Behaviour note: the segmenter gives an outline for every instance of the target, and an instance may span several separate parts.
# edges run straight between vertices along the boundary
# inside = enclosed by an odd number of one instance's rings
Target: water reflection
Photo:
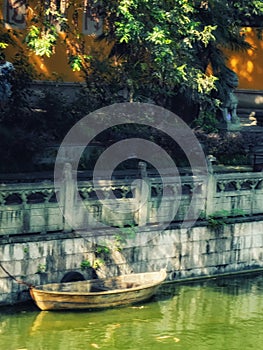
[[[250,277],[232,278],[217,280],[211,280],[201,283],[178,285],[169,285],[162,288],[159,295],[151,302],[133,307],[128,307],[97,312],[41,312],[32,307],[16,312],[8,310],[1,313],[0,318],[0,340],[1,348],[10,350],[25,349],[47,349],[52,350],[77,349],[130,349],[134,350],[143,349],[160,350],[158,349],[211,350],[260,349],[263,341],[262,327],[263,323],[263,275]]]
[[[178,336],[186,346],[176,348],[189,349],[253,349],[261,348],[261,343],[263,340],[261,329],[263,325],[263,277],[262,275],[252,278],[233,278],[223,279],[216,281],[209,281],[199,284],[182,286],[176,291],[180,294],[173,298],[168,302],[162,304],[161,309],[167,316],[166,323],[162,328],[175,331]]]

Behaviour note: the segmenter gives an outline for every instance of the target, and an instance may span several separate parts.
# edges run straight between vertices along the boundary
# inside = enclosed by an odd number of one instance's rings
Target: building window
[[[101,3],[96,1],[96,2],[92,0],[84,0],[83,24],[82,33],[88,35],[94,35],[98,36],[102,34],[103,30],[103,21],[101,15],[101,11],[102,7]]]
[[[100,2],[92,0],[84,0],[83,5],[83,23],[82,30],[83,34],[88,35],[101,35],[103,31],[103,20],[101,15],[102,9],[102,5]],[[4,22],[6,28],[21,29],[25,29],[26,27],[27,4],[27,0],[4,0]],[[50,11],[47,19],[52,23],[56,24],[55,16],[52,16],[52,12],[60,12],[62,15],[66,13],[66,11],[68,4],[68,0],[45,0],[44,5],[46,9],[50,8]]]
[[[26,0],[4,0],[4,19],[5,27],[7,28],[11,28],[24,29],[26,26]]]

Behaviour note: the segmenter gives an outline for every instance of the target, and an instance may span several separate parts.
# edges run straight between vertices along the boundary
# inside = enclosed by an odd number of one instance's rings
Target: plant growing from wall
[[[99,256],[100,255],[106,255],[110,254],[110,249],[105,245],[96,245],[95,252],[95,254]]]
[[[97,259],[94,259],[92,267],[96,270],[101,268],[101,267],[105,265],[105,261],[104,260],[100,258],[95,258]]]
[[[25,247],[23,250],[25,257],[25,258],[28,257],[29,253],[29,247]]]
[[[37,269],[36,275],[37,274],[45,273],[46,271],[46,265],[44,264],[38,264]]]
[[[94,258],[93,260],[92,258],[92,263],[90,260],[86,259],[82,260],[81,264],[80,262],[80,267],[82,271],[91,269],[92,268],[96,270],[104,266],[110,255],[110,248],[105,245],[99,245],[95,244],[93,248]]]
[[[124,226],[119,228],[119,233],[114,236],[114,245],[117,250],[120,251],[122,250],[124,245],[127,243],[127,239],[133,239],[135,238],[138,231],[138,230],[137,226],[133,225],[129,225],[131,226]]]
[[[213,229],[217,229],[222,227],[226,225],[229,221],[229,217],[245,216],[245,214],[243,210],[241,209],[234,209],[230,211],[226,210],[221,210],[213,213],[209,215],[207,219],[208,227],[212,228]]]
[[[212,229],[217,229],[222,227],[226,225],[227,222],[226,217],[219,217],[212,215],[210,215],[207,219],[208,227]]]
[[[82,271],[86,270],[92,267],[92,266],[89,260],[85,259],[86,260],[82,260],[80,264],[80,267]]]
[[[105,265],[106,263],[109,259],[111,251],[109,247],[105,244],[101,245],[96,245],[94,250],[95,258],[92,267],[95,269],[97,269]]]

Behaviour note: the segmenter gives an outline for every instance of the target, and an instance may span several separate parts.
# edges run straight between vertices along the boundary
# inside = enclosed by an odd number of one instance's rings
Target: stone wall
[[[169,168],[164,186],[161,179],[142,171],[144,181],[134,183],[132,178],[103,180],[103,175],[96,188],[90,181],[79,181],[77,190],[73,180],[68,166],[59,188],[50,181],[27,183],[1,183],[0,188],[0,263],[15,278],[36,285],[51,282],[59,282],[68,271],[82,272],[85,278],[90,278],[93,272],[100,277],[130,272],[156,271],[166,266],[170,280],[176,280],[263,268],[263,172],[249,173],[216,174],[211,167],[207,176],[198,176],[184,175],[179,178],[169,177]],[[18,284],[0,268],[0,305],[6,305],[29,299],[28,288],[23,284]],[[182,221],[189,218],[189,205],[194,196],[198,203],[190,209],[196,220],[194,227],[182,228]],[[179,203],[179,207],[172,223],[169,211]],[[200,208],[200,202],[203,207],[203,215],[198,219],[195,210]],[[103,198],[99,199],[96,195],[96,191],[103,191]],[[160,222],[165,223],[166,229],[160,229]],[[60,207],[56,200],[56,193],[61,200]],[[181,198],[177,197],[179,187],[182,192]],[[139,205],[143,197],[147,198],[143,205]],[[162,210],[157,209],[162,201]],[[227,219],[219,213],[227,214]],[[111,199],[113,193],[117,198]],[[87,267],[89,263],[93,268]]]
[[[116,240],[117,229],[104,237],[106,242],[111,242],[109,253],[103,255],[104,264],[95,270],[98,276],[102,277],[131,272],[155,271],[166,266],[168,274],[168,280],[172,281],[196,277],[209,276],[249,270],[263,268],[263,217],[258,217],[257,221],[239,220],[239,222],[222,225],[212,228],[203,223],[188,230],[180,228],[174,225],[163,231],[150,230],[146,228],[140,231],[140,237],[138,237],[128,245],[121,245]],[[36,285],[51,282],[59,282],[68,271],[77,271],[82,273],[86,279],[91,277],[91,268],[81,270],[81,262],[90,261],[92,265],[97,257],[91,237],[74,235],[70,233],[59,234],[35,235],[31,238],[20,236],[7,238],[0,246],[0,257],[1,263],[6,270],[17,279]],[[7,305],[31,299],[26,285],[15,283],[0,267],[0,305]],[[141,237],[145,238],[142,243]]]
[[[61,95],[61,96],[65,97],[68,102],[73,102],[76,97],[79,93],[86,85],[83,83],[56,82],[52,81],[32,81],[30,89],[31,87],[30,102],[33,107],[38,105],[39,98],[43,97],[47,92]],[[263,90],[258,90],[236,89],[235,94],[238,99],[238,108],[250,112],[256,109],[263,109]]]
[[[59,82],[50,81],[32,81],[30,88],[30,96],[28,96],[29,102],[32,108],[39,108],[39,100],[44,97],[46,93],[51,93],[55,96],[60,96],[64,98],[69,103],[74,101],[76,97],[84,86],[84,84],[82,83]]]
[[[235,94],[238,99],[238,115],[241,116],[246,117],[253,116],[257,119],[258,118],[262,118],[263,110],[263,91],[261,90],[244,90],[238,89],[240,90],[236,90]],[[259,122],[258,125],[260,124]]]

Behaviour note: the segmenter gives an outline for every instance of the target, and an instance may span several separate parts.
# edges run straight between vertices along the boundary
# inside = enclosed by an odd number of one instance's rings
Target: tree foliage
[[[39,55],[49,57],[54,53],[58,38],[58,31],[65,33],[64,39],[71,69],[82,71],[85,76],[90,97],[94,102],[94,108],[121,100],[153,101],[158,104],[171,108],[174,97],[179,98],[183,105],[191,104],[211,111],[221,102],[217,91],[224,91],[224,77],[228,73],[225,49],[242,50],[251,47],[246,40],[246,32],[241,28],[263,14],[263,4],[261,0],[156,0],[93,0],[92,3],[99,8],[100,15],[104,22],[104,32],[99,39],[108,41],[113,46],[110,55],[102,59],[100,53],[93,52],[86,45],[78,25],[80,15],[84,9],[81,1],[51,1],[49,7],[46,0],[35,2],[28,1],[29,7],[36,15],[31,18],[25,40],[29,48]]]
[[[106,26],[105,37],[115,43],[111,53],[121,59],[122,70],[129,79],[130,87],[134,92],[135,97],[138,92],[143,91],[143,95],[147,95],[147,90],[152,98],[163,105],[167,104],[167,96],[174,95],[182,96],[193,103],[197,103],[205,108],[210,108],[218,104],[216,90],[224,90],[224,75],[228,73],[226,69],[227,59],[224,53],[224,49],[244,50],[250,47],[246,39],[246,34],[241,29],[246,20],[252,20],[253,16],[262,14],[263,8],[261,1],[194,1],[182,0],[164,1],[132,0],[112,1],[104,1]]]

